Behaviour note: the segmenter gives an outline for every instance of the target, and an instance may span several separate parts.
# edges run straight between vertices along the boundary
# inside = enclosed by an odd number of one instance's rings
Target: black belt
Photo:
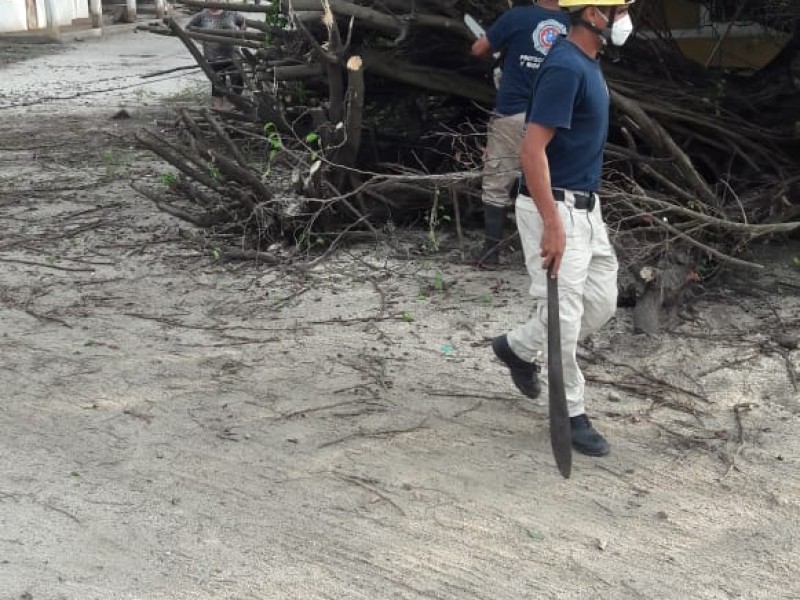
[[[590,192],[570,191],[574,198],[574,208],[580,210],[585,210],[592,211],[596,204],[596,194]],[[554,199],[561,202],[565,201],[566,195],[566,191],[562,189],[552,189]]]

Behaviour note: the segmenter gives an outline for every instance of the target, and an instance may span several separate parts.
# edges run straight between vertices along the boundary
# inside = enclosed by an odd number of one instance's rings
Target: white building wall
[[[25,0],[0,0],[0,33],[19,31],[25,31],[27,28],[27,17]]]
[[[72,14],[72,19],[90,19],[89,4],[89,0],[72,0],[73,7]]]
[[[26,0],[0,0],[0,33],[27,31],[27,24]],[[70,26],[74,19],[86,19],[90,17],[89,13],[88,0],[52,0],[56,10],[56,19],[59,26]],[[46,25],[45,0],[36,0],[36,5],[39,29],[44,29]]]

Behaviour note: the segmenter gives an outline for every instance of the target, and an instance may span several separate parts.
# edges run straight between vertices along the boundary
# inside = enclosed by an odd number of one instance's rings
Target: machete
[[[571,476],[572,456],[571,429],[564,384],[561,344],[558,278],[552,277],[549,268],[547,274],[547,308],[548,356],[549,421],[551,444],[556,463],[561,474],[565,479]]]
[[[487,34],[484,29],[475,18],[468,14],[464,14],[464,22],[467,28],[472,34],[476,40]],[[493,80],[496,88],[498,88],[500,79],[502,72],[499,66],[493,69]],[[501,54],[498,52],[493,54],[493,57],[496,62],[499,61]]]

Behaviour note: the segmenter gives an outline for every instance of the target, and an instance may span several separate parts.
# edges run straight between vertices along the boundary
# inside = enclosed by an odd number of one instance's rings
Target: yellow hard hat
[[[618,6],[632,4],[636,1],[634,0],[559,0],[559,7],[571,10],[580,9],[589,6]]]

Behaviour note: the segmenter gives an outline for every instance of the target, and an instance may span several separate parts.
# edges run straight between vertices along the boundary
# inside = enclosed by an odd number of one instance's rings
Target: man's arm
[[[544,227],[541,243],[542,268],[551,268],[552,277],[557,276],[566,245],[566,234],[553,196],[546,148],[557,132],[555,128],[543,126],[536,123],[528,123],[520,154],[521,164],[529,194],[532,198],[542,219]]]
[[[203,11],[197,13],[186,23],[185,28],[187,29],[190,27],[202,27],[203,19]]]
[[[500,16],[494,24],[487,30],[486,34],[473,43],[472,48],[472,55],[480,58],[488,58],[497,52],[505,48],[514,29],[514,18],[513,11],[508,11]]]
[[[486,34],[474,42],[471,48],[471,52],[473,56],[483,59],[491,56],[493,52],[490,44]]]
[[[545,150],[559,129],[571,129],[574,105],[580,86],[580,76],[574,70],[560,66],[549,66],[546,59],[538,74],[527,120],[527,128],[520,156],[529,192],[533,198],[543,220],[544,228],[541,243],[541,252],[544,269],[550,267],[553,277],[557,275],[566,246],[565,231],[552,192],[549,164]]]

